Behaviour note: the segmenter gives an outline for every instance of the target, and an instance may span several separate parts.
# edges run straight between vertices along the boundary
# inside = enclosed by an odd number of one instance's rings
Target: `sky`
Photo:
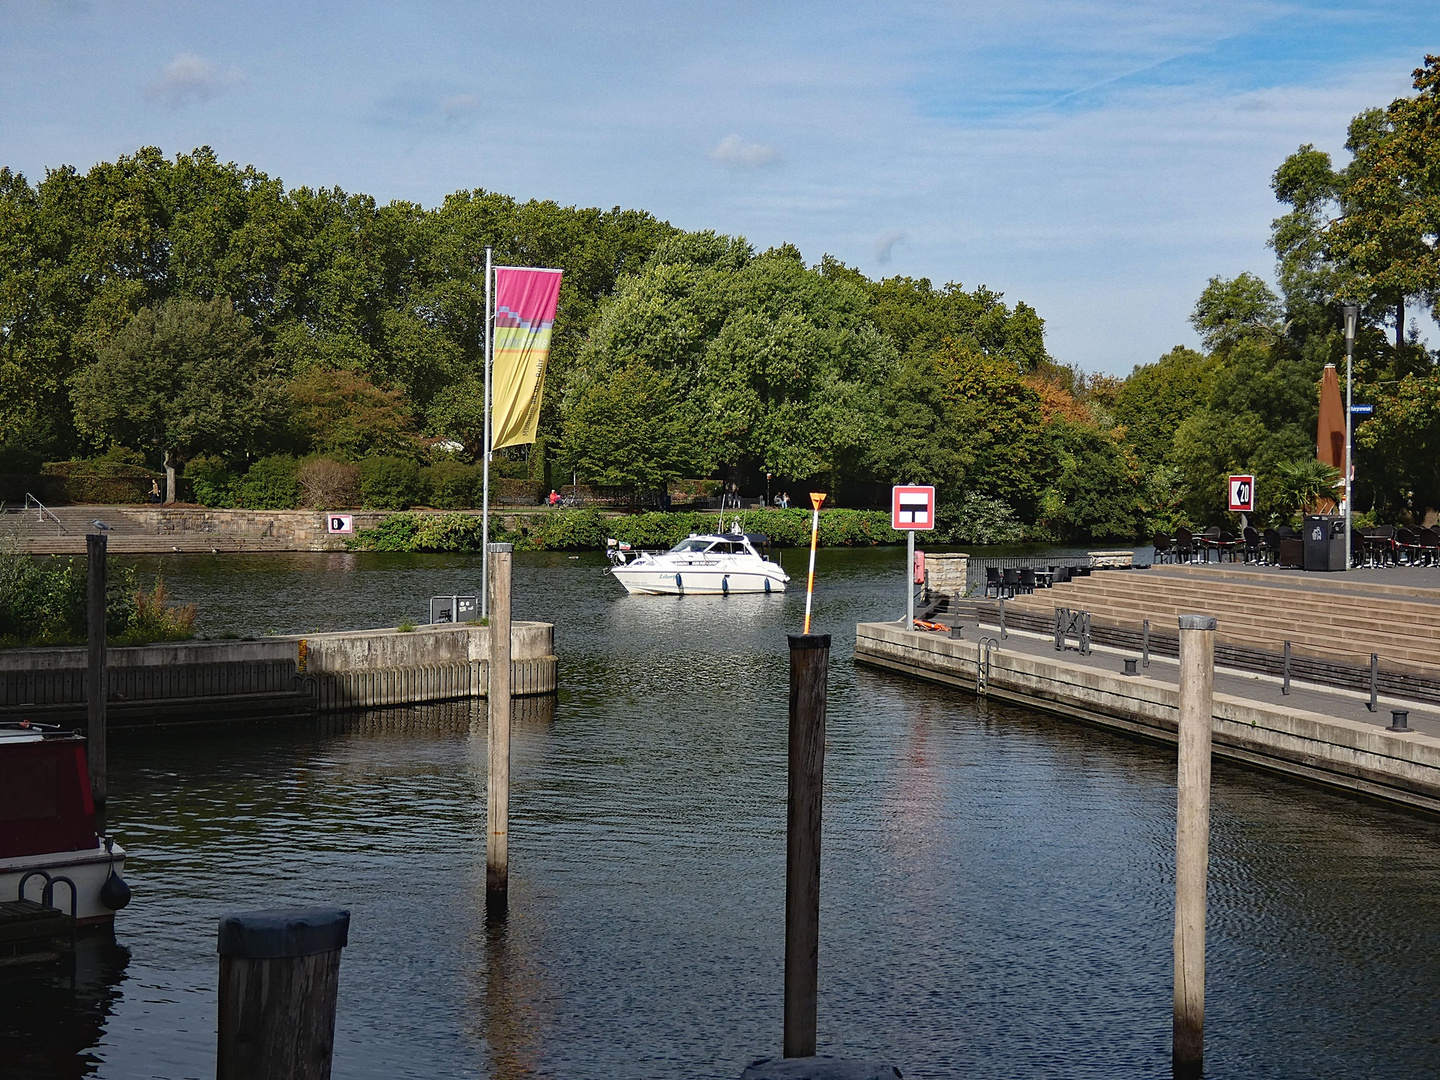
[[[991,288],[1040,311],[1053,357],[1088,370],[1124,374],[1179,344],[1199,344],[1187,318],[1208,279],[1248,271],[1274,279],[1269,224],[1281,211],[1268,186],[1276,165],[1305,142],[1343,158],[1349,118],[1411,91],[1411,71],[1440,46],[1440,4],[1430,0],[1029,0],[691,4],[642,0],[298,3],[114,0],[0,0],[0,163],[37,180],[58,165],[85,167],[152,144],[170,155],[209,144],[221,159],[253,165],[290,186],[330,186],[434,206],[455,189],[480,188],[571,205],[641,208],[680,227],[743,235],[760,250],[790,241],[813,263],[827,252],[873,277],[899,274]],[[1440,345],[1440,330],[1425,318],[1421,335]]]

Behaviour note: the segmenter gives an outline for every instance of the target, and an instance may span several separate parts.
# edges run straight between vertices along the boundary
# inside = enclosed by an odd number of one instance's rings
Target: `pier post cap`
[[[903,1077],[901,1071],[894,1066],[856,1059],[841,1059],[824,1055],[790,1058],[768,1058],[755,1061],[742,1072],[740,1080],[896,1080]]]
[[[513,552],[513,543],[500,543],[489,543],[487,546],[489,551],[493,553],[509,553]]]
[[[1214,631],[1217,627],[1217,619],[1212,616],[1193,614],[1183,614],[1178,617],[1179,626],[1180,630],[1193,630]]]
[[[831,634],[815,634],[787,633],[790,651],[822,649],[829,650],[831,646]]]
[[[277,909],[238,913],[225,916],[219,922],[218,949],[219,955],[247,959],[270,959],[306,956],[339,950],[348,944],[349,909],[327,907],[302,909]]]

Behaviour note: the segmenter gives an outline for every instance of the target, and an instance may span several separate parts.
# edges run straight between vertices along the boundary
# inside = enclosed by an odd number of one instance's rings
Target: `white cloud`
[[[778,147],[757,142],[747,142],[738,135],[732,133],[724,138],[711,151],[709,156],[716,162],[730,168],[743,169],[763,168],[779,163],[783,157]]]
[[[897,230],[884,233],[875,241],[874,252],[876,262],[881,265],[887,265],[891,262],[893,251],[896,245],[906,242],[907,237],[905,232]]]
[[[195,53],[182,52],[177,54],[162,70],[160,76],[146,87],[146,98],[174,107],[212,100],[245,81],[244,74],[235,66],[222,70],[210,61]]]
[[[441,113],[446,120],[457,120],[476,112],[480,107],[480,99],[478,95],[473,93],[464,93],[444,97],[440,103]]]

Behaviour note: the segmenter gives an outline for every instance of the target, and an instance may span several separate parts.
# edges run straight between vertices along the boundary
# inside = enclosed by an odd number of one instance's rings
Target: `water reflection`
[[[603,574],[598,557],[517,556],[515,616],[556,620],[562,679],[557,698],[516,700],[512,734],[511,915],[498,927],[484,922],[485,713],[479,701],[377,711],[318,722],[118,736],[112,743],[111,801],[137,893],[119,928],[132,956],[101,1017],[72,1005],[74,1038],[41,1076],[202,1076],[214,1069],[214,920],[227,909],[332,902],[352,908],[352,939],[342,964],[335,1075],[349,1078],[521,1076],[734,1077],[749,1059],[779,1051],[785,800],[785,632],[798,629],[804,596],[631,598]],[[892,617],[903,599],[903,553],[821,552],[817,625],[832,632],[822,903],[820,1042],[829,1051],[897,1060],[909,1076],[1151,1077],[1168,1073],[1175,762],[1171,751],[858,667],[849,658],[855,620]],[[1217,763],[1213,812],[1207,1076],[1433,1075],[1439,1027],[1440,825],[1278,778]],[[228,560],[176,561],[166,573],[174,589],[242,633],[270,619],[284,628],[407,610],[413,600],[459,589],[477,567],[463,557],[344,556],[255,561],[225,575]],[[32,1034],[51,1047],[61,1025],[31,1015]]]
[[[107,934],[90,934],[77,939],[73,969],[58,965],[50,969],[7,969],[0,981],[0,1074],[18,1080],[58,1080],[95,1075],[102,1058],[93,1050],[103,1042],[112,1009],[120,994],[131,952]]]

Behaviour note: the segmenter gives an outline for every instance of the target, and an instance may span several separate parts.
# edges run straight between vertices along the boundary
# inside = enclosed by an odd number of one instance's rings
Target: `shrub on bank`
[[[421,469],[419,473],[419,483],[423,499],[428,505],[442,509],[468,509],[480,505],[482,483],[482,466],[470,465],[451,459],[447,459]]]
[[[37,559],[26,556],[0,554],[0,647],[82,644],[87,640],[86,570],[82,561],[52,557]],[[196,612],[193,605],[172,606],[163,583],[159,579],[147,594],[133,567],[111,566],[107,594],[106,631],[112,645],[130,645],[192,638]]]
[[[406,458],[377,456],[364,459],[360,464],[361,492],[365,508],[370,509],[406,510],[420,501],[420,476],[418,464]]]
[[[234,488],[238,480],[237,475],[223,459],[216,455],[199,455],[187,463],[184,470],[185,476],[191,480],[195,499],[201,505],[214,508],[229,508],[235,505]]]
[[[359,504],[361,472],[358,466],[326,457],[313,457],[302,462],[295,473],[306,507],[327,510],[352,507]]]
[[[234,505],[247,509],[277,510],[294,508],[298,505],[300,494],[296,459],[288,455],[274,455],[257,460],[233,486]]]

